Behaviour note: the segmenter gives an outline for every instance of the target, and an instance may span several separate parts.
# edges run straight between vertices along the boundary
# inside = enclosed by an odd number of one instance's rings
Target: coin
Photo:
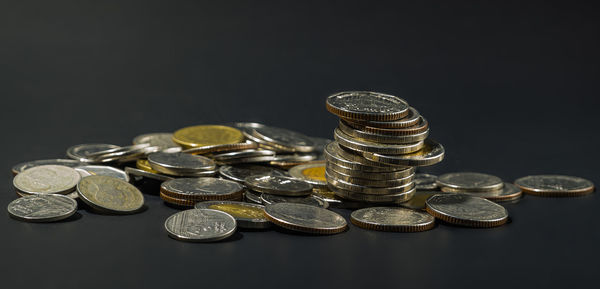
[[[250,150],[245,150],[225,153],[217,154],[210,156],[215,160],[221,162],[225,162],[233,160],[243,159],[248,158],[265,157],[269,157],[268,161],[269,160],[273,160],[275,155],[275,151],[266,150],[248,149]]]
[[[181,151],[185,153],[196,154],[201,154],[230,152],[250,149],[254,149],[258,148],[258,144],[249,140],[241,143],[221,144],[204,146],[194,147]]]
[[[171,180],[174,178],[168,176],[156,173],[154,173],[147,171],[129,167],[125,167],[125,172],[129,175],[142,177],[156,180],[161,181],[166,181]]]
[[[232,181],[222,179],[207,177],[201,178],[180,178],[166,181],[161,184],[160,190],[162,194],[175,198],[198,201],[209,200],[220,200],[236,198],[241,198],[243,187],[239,183]]]
[[[77,210],[77,202],[71,198],[63,195],[51,194],[44,195],[31,195],[22,197],[12,201],[8,206],[7,210],[11,217],[20,220],[30,222],[52,222],[62,220],[67,218],[74,214]]]
[[[357,129],[351,127],[344,122],[340,121],[337,129],[350,137],[358,139],[365,142],[374,142],[380,144],[409,144],[422,141],[427,138],[429,134],[429,130],[427,129],[410,134],[398,135],[392,135],[376,134],[369,132],[364,131]],[[337,138],[338,142],[340,142]]]
[[[347,159],[344,157],[351,157],[351,154],[343,152],[345,151],[339,146],[337,142],[332,142],[326,146],[325,154],[326,156],[326,161],[329,163],[333,163],[340,166],[354,170],[372,173],[387,172],[391,172],[402,171],[408,169],[405,167],[401,167],[389,165],[382,164],[381,166],[370,165],[365,162],[359,162],[358,159]]]
[[[351,191],[339,188],[334,186],[330,182],[329,188],[338,196],[344,199],[361,202],[380,203],[401,203],[410,200],[415,193],[416,189],[414,186],[410,189],[408,191],[395,194],[378,195],[374,194],[366,194],[358,193]]]
[[[454,191],[469,192],[481,192],[497,190],[501,189],[504,183],[501,179],[495,176],[487,174],[470,172],[459,172],[457,173],[450,173],[444,174],[438,177],[437,184],[442,188],[448,188]]]
[[[374,128],[382,128],[397,129],[410,127],[418,124],[420,120],[420,115],[417,110],[412,107],[408,107],[408,114],[404,117],[398,120],[392,121],[365,121],[353,119],[349,119],[343,118],[345,121],[356,125],[367,126]]]
[[[445,153],[444,149],[442,145],[430,139],[426,139],[424,142],[424,147],[420,150],[413,153],[402,155],[389,155],[367,152],[363,152],[364,157],[372,161],[380,162],[391,165],[406,166],[429,166],[440,162],[443,160]]]
[[[316,234],[334,234],[343,232],[348,227],[345,219],[337,213],[318,207],[308,205],[292,203],[276,203],[265,206],[265,216],[276,225],[287,229],[305,233]]]
[[[150,146],[155,146],[162,150],[175,147],[180,147],[175,143],[174,143],[172,139],[173,135],[172,133],[147,133],[149,134],[144,134],[137,136],[133,139],[133,145],[142,144],[147,144]]]
[[[274,168],[263,166],[251,164],[240,164],[232,166],[228,165],[222,166],[219,169],[219,173],[223,178],[231,180],[238,182],[244,182],[244,178],[255,175],[269,175],[286,176],[285,172]]]
[[[381,180],[400,179],[414,174],[415,169],[410,167],[398,171],[384,172],[365,172],[344,167],[332,162],[327,162],[326,168],[348,176],[368,179],[371,180]]]
[[[398,178],[383,180],[373,180],[360,177],[355,177],[348,175],[329,169],[327,169],[326,174],[331,176],[335,179],[339,180],[356,185],[363,186],[379,188],[384,188],[400,186],[413,182],[413,174],[403,178]]]
[[[73,168],[85,164],[80,162],[76,160],[68,159],[49,159],[45,160],[38,160],[20,163],[12,167],[11,172],[12,170],[13,176],[27,169],[38,166],[45,165],[61,165]]]
[[[75,187],[81,178],[80,174],[72,168],[60,165],[43,165],[30,168],[20,173],[13,178],[13,185],[17,190],[26,194],[66,194],[74,190]]]
[[[265,141],[272,146],[282,148],[286,150],[297,152],[311,152],[315,150],[315,143],[307,136],[303,134],[282,128],[267,126],[263,126],[259,127],[252,128],[252,135]]]
[[[254,135],[253,132],[255,128],[262,128],[266,126],[260,123],[246,122],[238,122],[229,124],[229,125],[240,130],[245,137],[251,141],[257,143],[259,147],[268,150],[279,152],[293,152],[294,150],[293,148],[281,147],[282,146],[276,147],[272,145],[272,144],[261,138]]]
[[[293,177],[297,179],[303,180],[315,186],[319,186],[326,187],[327,185],[325,174],[325,162],[318,162],[320,163],[305,164],[292,167],[288,172]]]
[[[412,190],[415,186],[414,182],[411,180],[396,186],[390,187],[376,187],[361,185],[355,183],[351,183],[347,181],[340,179],[330,174],[326,170],[327,183],[331,186],[356,193],[364,194],[379,195],[387,195],[403,193]]]
[[[200,147],[204,146],[228,144],[239,143],[244,141],[244,137],[241,131],[235,128],[219,125],[199,125],[182,128],[176,131],[173,135],[173,141],[185,148]]]
[[[443,192],[436,190],[421,190],[417,189],[414,195],[408,201],[398,204],[401,206],[409,209],[418,210],[425,210],[426,205],[425,204],[427,199],[432,196],[438,194],[445,194],[445,192]]]
[[[369,141],[355,137],[350,136],[337,128],[334,131],[334,138],[340,145],[356,151],[386,154],[394,155],[403,154],[407,154],[417,152],[424,147],[424,141],[417,141],[412,143],[400,144],[386,144],[377,142]]]
[[[466,192],[459,190],[443,187],[441,191],[448,192],[459,193],[463,193],[497,202],[504,201],[512,201],[521,198],[522,192],[520,188],[512,184],[508,183],[504,183],[504,186],[500,189],[482,192]]]
[[[295,203],[308,205],[325,208],[329,208],[329,203],[324,200],[317,198],[313,196],[299,197],[295,197],[276,195],[264,193],[260,195],[261,202],[264,204],[285,203]]]
[[[292,162],[301,163],[312,161],[316,159],[317,159],[317,155],[313,153],[295,153],[291,154],[276,154],[271,162],[279,162],[283,163],[287,162],[292,163]]]
[[[435,218],[430,215],[425,213],[403,208],[389,207],[371,207],[369,208],[360,209],[351,213],[351,222],[355,225],[362,228],[372,230],[398,232],[419,232],[429,230],[433,228],[435,224]]]
[[[82,166],[79,166],[74,169],[81,169],[86,171],[92,175],[100,175],[113,177],[121,179],[127,182],[131,181],[130,180],[128,175],[122,170],[112,167],[108,166],[94,165],[86,165]]]
[[[137,211],[144,205],[144,198],[141,192],[134,186],[120,179],[106,176],[95,175],[86,177],[82,179],[77,186],[77,191],[81,199],[90,206],[96,209],[113,213],[132,213]]]
[[[438,177],[434,175],[422,173],[416,173],[414,176],[414,181],[416,185],[417,190],[434,190],[439,187],[438,186],[436,182]]]
[[[237,223],[238,227],[252,229],[263,229],[268,228],[272,225],[266,218],[264,214],[264,205],[254,204],[236,201],[207,201],[196,203],[195,208],[198,209],[212,209],[222,211],[229,214],[234,217]]]
[[[156,174],[159,173],[151,167],[147,159],[138,159],[136,162],[136,167],[139,169]]]
[[[137,152],[145,149],[149,147],[149,144],[143,143],[144,144],[139,144],[128,146],[121,146],[114,148],[104,150],[90,153],[86,156],[92,159],[105,159],[118,157],[133,152]]]
[[[326,101],[326,107],[328,111],[342,118],[363,120],[388,121],[398,120],[407,115],[408,111],[408,103],[402,99],[395,96],[375,92],[361,91],[350,91],[348,92],[342,92],[334,94],[328,97]]]
[[[222,240],[233,235],[237,227],[236,220],[230,215],[221,211],[210,209],[191,209],[172,214],[165,222],[165,228],[170,237],[178,240],[194,242],[212,242]]]
[[[426,210],[433,216],[446,222],[458,225],[473,227],[493,227],[502,225],[507,222],[508,217],[508,213],[505,208],[493,202],[483,198],[475,197],[464,194],[437,194],[429,198],[426,202]]]
[[[211,171],[215,170],[216,166],[213,160],[205,157],[183,153],[167,153],[159,152],[148,155],[148,161],[152,169],[164,174],[180,176],[193,175],[205,171]]]
[[[426,119],[419,115],[418,120],[414,125],[400,128],[382,128],[371,126],[370,127],[368,123],[366,124],[352,122],[348,122],[344,120],[340,120],[344,126],[352,128],[361,131],[365,133],[377,135],[398,136],[414,135],[422,133],[428,130],[429,124]]]
[[[82,162],[88,163],[92,163],[99,162],[95,159],[87,157],[93,153],[101,151],[109,150],[110,149],[118,148],[120,147],[115,145],[109,144],[82,144],[76,145],[68,148],[66,153],[68,157]]]
[[[255,176],[250,176],[244,179],[245,186],[257,192],[265,193],[288,196],[305,196],[310,194],[312,190],[312,185],[306,182],[288,177],[268,175],[259,175]]]
[[[533,175],[520,178],[515,181],[515,184],[521,188],[525,193],[534,195],[554,197],[569,197],[585,195],[593,192],[595,188],[593,183],[590,181],[579,177],[560,175]]]
[[[249,202],[259,204],[263,204],[261,197],[261,193],[256,193],[249,190],[246,190],[244,193],[244,199]]]

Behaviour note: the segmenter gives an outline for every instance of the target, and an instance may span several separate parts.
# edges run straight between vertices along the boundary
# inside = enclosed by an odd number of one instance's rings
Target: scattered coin
[[[359,172],[378,173],[383,173],[403,171],[404,173],[408,168],[396,167],[389,165],[383,164],[379,166],[373,165],[363,162],[359,162],[359,160],[349,159],[341,156],[344,152],[337,142],[332,142],[326,146],[325,152],[326,158],[327,163],[332,163],[345,168]],[[348,153],[348,157],[350,156]]]
[[[77,191],[82,201],[94,208],[98,210],[121,214],[128,213],[132,213],[137,211],[144,205],[144,198],[141,192],[134,186],[120,179],[106,176],[95,175],[86,177],[81,180],[77,186]]]
[[[288,196],[304,196],[309,195],[312,191],[312,185],[306,182],[287,177],[268,175],[260,175],[256,176],[250,176],[244,179],[246,187],[258,192],[265,193]]]
[[[16,175],[13,180],[13,184],[17,191],[27,194],[66,194],[72,192],[81,178],[80,174],[72,168],[60,165],[43,165],[30,168]]]
[[[149,163],[147,159],[138,159],[136,162],[136,167],[139,169],[149,172],[157,174],[160,173],[152,168]]]
[[[426,213],[403,208],[391,207],[371,207],[369,208],[360,209],[351,213],[351,222],[357,226],[365,229],[382,231],[405,232],[419,232],[429,230],[433,228],[435,224],[435,218]]]
[[[297,152],[303,152],[307,153],[315,150],[315,143],[307,136],[297,132],[282,128],[267,126],[259,126],[252,129],[252,133],[251,134],[257,138],[261,139],[269,145],[286,151]]]
[[[244,193],[244,199],[249,202],[259,204],[263,204],[263,202],[261,198],[261,193],[256,193],[249,190],[246,190]]]
[[[473,227],[493,227],[502,225],[507,222],[508,217],[508,213],[504,207],[493,202],[483,198],[475,197],[464,194],[440,194],[430,197],[426,202],[426,211],[437,218],[449,223],[457,225]]]
[[[391,121],[400,119],[408,114],[408,105],[406,101],[395,96],[380,93],[363,91],[352,91],[350,92],[342,92],[329,96],[326,101],[326,107],[328,111],[342,118],[362,120],[385,121]]]
[[[243,150],[254,149],[258,148],[258,144],[254,142],[250,141],[244,141],[246,142],[239,143],[223,144],[211,145],[195,147],[184,150],[181,152],[192,154],[201,154],[218,153],[231,152]]]
[[[148,171],[129,167],[125,167],[125,171],[128,175],[142,177],[156,180],[161,181],[166,181],[171,180],[174,178],[169,176],[168,176],[157,173],[153,173]]]
[[[198,242],[210,242],[219,241],[227,238],[234,234],[237,226],[236,221],[231,215],[221,211],[210,209],[191,209],[172,214],[165,222],[165,229],[172,238],[183,241]]]
[[[417,190],[434,190],[438,188],[438,186],[436,182],[438,178],[437,176],[429,174],[421,173],[415,173],[413,181],[415,182]]]
[[[229,214],[235,218],[237,224],[240,228],[255,229],[265,229],[270,227],[271,223],[266,218],[264,214],[264,205],[254,204],[236,201],[207,201],[196,203],[195,208],[198,209],[212,209],[222,211]]]
[[[109,144],[82,144],[76,145],[71,147],[67,149],[67,156],[78,161],[86,163],[95,163],[100,161],[89,157],[89,155],[98,152],[116,148],[120,147],[115,145]]]
[[[201,147],[214,145],[218,145],[239,143],[244,141],[244,137],[241,131],[235,128],[219,125],[198,125],[183,128],[176,131],[173,135],[173,141],[178,144],[186,148]]]
[[[147,133],[149,134],[144,134],[137,136],[133,139],[133,145],[142,144],[147,144],[150,146],[155,146],[162,150],[170,148],[179,147],[176,143],[174,143],[172,139],[173,135],[172,133]]]
[[[77,210],[77,202],[71,198],[63,195],[49,194],[43,195],[30,195],[19,198],[8,204],[8,212],[10,216],[16,219],[29,222],[52,222],[62,220],[67,218],[74,214]]]
[[[501,179],[495,176],[487,174],[470,172],[459,172],[457,173],[450,173],[444,174],[438,177],[437,184],[442,188],[447,188],[454,191],[467,192],[481,192],[497,190],[501,189],[504,183]]]
[[[38,160],[20,163],[12,167],[11,172],[12,170],[13,176],[27,169],[38,166],[45,165],[60,165],[74,168],[75,167],[80,166],[86,164],[76,160],[68,159],[48,159],[46,160]]]
[[[276,195],[264,193],[260,195],[261,204],[262,203],[266,205],[268,204],[281,203],[295,203],[309,205],[324,208],[328,208],[329,204],[327,201],[311,196],[295,197]]]
[[[219,167],[219,173],[221,177],[238,182],[243,182],[246,177],[257,175],[267,175],[286,176],[285,172],[275,168],[264,166],[252,164],[239,164],[237,165],[226,165]]]
[[[251,150],[246,150],[224,153],[213,155],[211,157],[220,164],[235,164],[248,163],[267,162],[272,161],[275,157],[275,151],[268,150],[264,150],[250,149]]]
[[[525,193],[539,196],[558,197],[571,197],[585,195],[593,192],[595,188],[593,183],[590,181],[579,177],[560,175],[533,175],[520,178],[515,181],[515,184],[521,188]]]
[[[167,153],[159,152],[148,155],[148,161],[152,169],[164,174],[178,176],[196,176],[200,175],[204,172],[211,175],[215,173],[216,166],[213,160],[205,157],[183,153]]]
[[[108,166],[94,165],[86,165],[82,166],[79,166],[74,169],[79,169],[84,170],[86,171],[92,175],[100,175],[113,177],[121,179],[127,182],[131,181],[130,180],[128,175],[122,170],[112,167]]]
[[[287,229],[305,233],[318,234],[334,234],[343,232],[347,228],[347,223],[345,219],[337,213],[318,207],[308,205],[292,203],[276,203],[265,206],[265,216],[276,225]]]
[[[417,189],[414,195],[409,200],[405,202],[399,203],[400,206],[410,209],[417,210],[425,210],[426,206],[426,200],[430,197],[434,195],[441,194],[445,194],[445,192],[443,192],[436,190],[421,190]]]
[[[317,186],[326,187],[327,185],[325,174],[325,162],[321,162],[317,163],[305,164],[292,167],[288,172],[291,176],[297,179],[303,180],[313,185],[313,186]]]
[[[193,201],[222,200],[239,199],[242,195],[243,187],[238,183],[233,181],[208,177],[203,177],[201,178],[180,178],[162,182],[160,189],[161,193],[170,197],[175,198]]]
[[[500,189],[490,191],[482,192],[471,192],[453,191],[456,193],[464,193],[469,194],[473,196],[484,198],[496,202],[501,202],[517,200],[522,197],[522,190],[518,187],[512,184],[508,183],[504,183],[504,186]],[[442,191],[448,192],[452,192],[454,189],[446,188],[442,188]]]

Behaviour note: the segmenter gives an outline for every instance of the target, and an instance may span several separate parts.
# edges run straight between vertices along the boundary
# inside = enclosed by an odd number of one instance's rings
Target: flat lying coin
[[[522,192],[520,188],[512,184],[508,183],[504,183],[504,185],[501,189],[483,192],[466,192],[449,188],[442,188],[442,191],[447,192],[459,193],[468,194],[473,196],[487,199],[495,202],[510,201],[516,200],[522,197]]]
[[[590,181],[579,177],[560,175],[534,175],[516,179],[515,184],[521,188],[525,193],[534,195],[554,197],[569,197],[585,195],[593,192],[595,188],[593,183]]]
[[[456,173],[449,173],[439,176],[437,182],[439,187],[452,189],[453,191],[470,192],[481,192],[497,190],[501,189],[504,183],[501,179],[495,176],[487,174],[470,172],[460,172]]]
[[[224,178],[235,181],[240,182],[244,182],[244,178],[255,175],[269,175],[286,176],[286,172],[270,167],[251,164],[240,164],[232,166],[228,165],[219,167],[219,174]]]
[[[257,229],[263,229],[271,227],[271,224],[264,215],[264,205],[254,204],[236,201],[208,201],[196,203],[195,208],[198,209],[212,209],[222,211],[229,214],[235,218],[237,224],[240,228]]]
[[[148,155],[148,161],[151,167],[158,172],[170,175],[183,176],[194,175],[204,171],[210,171],[215,170],[216,166],[213,160],[205,157],[183,153],[167,153],[159,152]]]
[[[182,128],[176,131],[173,135],[173,141],[185,148],[200,147],[204,146],[228,144],[239,143],[244,141],[244,137],[241,131],[235,128],[219,125],[199,125]]]
[[[342,92],[334,94],[328,97],[326,101],[326,107],[328,111],[342,118],[362,120],[387,121],[397,120],[407,115],[408,111],[408,103],[402,99],[395,96],[375,92],[361,91],[350,91],[348,92]]]
[[[309,205],[290,203],[276,203],[265,206],[265,216],[276,225],[287,229],[305,233],[318,234],[334,234],[343,232],[347,228],[347,223],[345,219],[337,213],[324,209]]]
[[[82,166],[79,166],[74,169],[79,169],[87,171],[91,175],[100,175],[113,177],[121,179],[127,182],[130,180],[128,175],[122,170],[112,167],[108,166],[92,165],[86,165]]]
[[[493,227],[502,225],[507,222],[508,216],[507,210],[503,207],[487,199],[475,197],[464,194],[440,194],[430,197],[426,202],[426,211],[437,218],[449,223],[463,226],[476,227]]]
[[[67,156],[78,161],[88,163],[94,163],[101,162],[88,156],[94,153],[111,149],[119,148],[120,147],[115,145],[109,144],[82,144],[76,145],[71,147],[67,149]]]
[[[436,182],[438,178],[437,176],[429,174],[421,173],[415,173],[413,182],[414,181],[416,185],[417,190],[433,190],[437,188],[438,188],[438,186]]]
[[[48,194],[46,195],[32,195],[22,197],[11,202],[8,206],[8,212],[10,216],[16,219],[29,222],[52,222],[62,220],[67,218],[74,214],[77,210],[77,202],[71,198],[63,195]]]
[[[245,186],[257,192],[265,193],[288,196],[304,196],[309,195],[312,191],[313,186],[307,182],[287,177],[267,175],[260,175],[256,176],[250,176],[244,179]]]
[[[175,143],[174,143],[172,139],[173,135],[172,133],[147,133],[149,134],[144,134],[137,136],[133,139],[133,145],[142,144],[149,144],[149,146],[155,146],[162,150],[175,147],[180,147]]]
[[[305,164],[292,167],[289,171],[290,176],[294,177],[294,178],[306,181],[314,186],[318,186],[325,187],[327,186],[325,175],[325,162]]]
[[[357,226],[365,229],[382,231],[403,232],[419,232],[429,230],[433,228],[435,224],[435,218],[428,214],[408,209],[392,207],[372,207],[368,208],[360,209],[351,213],[351,222]]]
[[[12,167],[11,171],[12,171],[13,175],[16,175],[21,172],[27,169],[38,166],[45,165],[61,165],[73,168],[79,166],[86,164],[80,162],[76,160],[68,159],[48,159],[46,160],[38,160],[20,163]]]
[[[420,140],[413,142],[401,144],[389,144],[371,141],[366,140],[349,135],[337,128],[334,131],[334,138],[340,145],[356,151],[386,154],[392,155],[407,154],[416,152],[420,150],[424,147],[424,142]]]
[[[209,209],[191,209],[172,214],[165,222],[165,228],[170,237],[178,240],[194,242],[212,242],[222,240],[234,234],[237,226],[236,221],[231,215],[221,211]]]
[[[125,167],[125,171],[128,175],[142,177],[156,180],[161,181],[166,181],[174,179],[172,177],[156,173],[149,172],[147,171],[129,167]]]
[[[398,129],[410,127],[418,124],[420,120],[420,115],[417,110],[412,107],[408,107],[408,114],[404,117],[398,120],[392,121],[365,121],[349,119],[343,119],[347,122],[364,126],[367,126],[375,128],[379,128]]]
[[[253,128],[252,135],[263,140],[273,147],[280,147],[286,150],[297,152],[311,152],[315,150],[315,143],[313,143],[312,139],[303,134],[282,128],[267,126]]]
[[[60,165],[43,165],[30,168],[16,175],[13,180],[13,185],[17,190],[26,194],[66,194],[74,190],[75,187],[81,178],[80,174],[72,168]]]
[[[197,201],[212,200],[226,200],[234,198],[240,198],[242,194],[243,188],[239,183],[233,181],[208,177],[204,177],[202,178],[180,178],[166,181],[161,184],[160,190],[162,194],[175,198]]]
[[[413,153],[401,155],[389,155],[367,152],[363,152],[363,156],[371,161],[380,162],[387,164],[401,166],[429,166],[441,162],[445,156],[445,151],[442,145],[430,139],[425,139],[424,146],[421,150]]]
[[[144,205],[144,198],[141,192],[134,186],[120,179],[106,176],[95,175],[86,177],[81,180],[77,186],[77,190],[82,200],[90,206],[96,209],[113,213],[132,213],[137,211]]]
[[[295,203],[309,205],[324,208],[329,208],[329,203],[322,199],[317,198],[313,196],[301,197],[294,197],[275,195],[264,193],[260,195],[261,204],[262,203],[266,205],[268,204],[281,203]]]

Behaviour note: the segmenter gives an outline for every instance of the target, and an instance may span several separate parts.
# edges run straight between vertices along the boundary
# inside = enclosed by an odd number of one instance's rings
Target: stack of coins
[[[429,125],[426,119],[422,116],[404,100],[395,96],[374,92],[354,91],[337,93],[328,97],[326,101],[326,109],[340,118],[338,126],[334,131],[335,142],[328,144],[325,149],[326,161],[326,174],[327,184],[337,196],[355,201],[374,203],[400,203],[410,200],[416,190],[414,180],[415,167],[432,165],[441,161],[445,155],[442,145],[427,138],[429,134]]]
[[[442,192],[465,194],[487,199],[491,201],[499,202],[500,201],[513,201],[521,198],[522,194],[521,189],[513,184],[502,181],[499,177],[483,173],[467,172],[458,172],[456,173],[449,173],[439,176],[436,182]]]

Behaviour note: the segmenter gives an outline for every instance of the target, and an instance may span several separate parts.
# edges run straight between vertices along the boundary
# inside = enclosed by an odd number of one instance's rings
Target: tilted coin
[[[325,174],[325,165],[324,161],[319,163],[305,164],[292,167],[289,171],[290,176],[294,177],[294,178],[303,180],[315,186],[319,186],[326,187],[327,185]]]
[[[74,169],[80,169],[84,170],[88,172],[92,175],[100,175],[113,177],[121,179],[125,181],[129,182],[130,179],[128,175],[122,170],[112,167],[108,166],[94,165],[86,165],[82,166],[79,166]]]
[[[212,242],[222,240],[234,234],[237,227],[236,220],[230,215],[221,211],[209,209],[191,209],[172,214],[165,222],[165,228],[170,237],[178,240],[194,242]]]
[[[508,212],[504,207],[486,199],[463,194],[437,194],[426,200],[426,211],[437,218],[452,224],[473,227],[493,227],[502,225],[507,222],[508,216]]]
[[[153,169],[159,172],[170,175],[178,175],[183,176],[196,174],[202,171],[210,171],[215,170],[216,166],[213,160],[205,157],[183,153],[167,153],[159,152],[148,155],[148,162]]]
[[[68,159],[48,159],[46,160],[38,160],[20,163],[12,167],[11,171],[12,171],[13,175],[16,175],[21,172],[27,169],[38,166],[45,165],[61,165],[73,168],[79,166],[86,164],[76,160]]]
[[[13,178],[13,185],[17,190],[26,194],[66,194],[74,190],[81,177],[79,173],[72,168],[60,165],[43,165],[30,168],[20,173]]]
[[[148,171],[129,167],[125,167],[125,171],[128,175],[142,177],[156,180],[161,181],[166,181],[171,180],[174,178],[169,176],[168,176],[157,173],[153,173]]]
[[[133,139],[133,145],[142,144],[149,144],[149,146],[155,146],[162,150],[175,147],[180,147],[175,143],[174,143],[172,139],[173,135],[172,133],[147,133],[149,134],[144,134],[137,136]]]
[[[347,122],[358,125],[367,126],[375,128],[382,128],[397,129],[410,127],[418,124],[420,120],[420,115],[417,110],[412,107],[408,107],[408,114],[404,117],[400,119],[393,121],[367,121],[352,119],[342,118]]]
[[[439,176],[436,183],[442,188],[448,188],[455,191],[468,192],[481,192],[497,190],[501,189],[504,183],[501,179],[495,176],[487,174],[471,172],[459,172],[455,173],[447,173]]]
[[[211,156],[214,160],[219,161],[225,161],[235,159],[258,157],[268,156],[273,157],[269,160],[273,160],[276,153],[274,151],[266,150],[248,149],[250,150],[246,150],[217,154]]]
[[[160,172],[158,172],[151,167],[147,159],[138,159],[136,162],[136,167],[139,169],[156,174]]]
[[[407,201],[399,204],[400,206],[411,209],[416,210],[425,210],[426,205],[425,204],[427,199],[432,196],[438,194],[445,194],[445,192],[443,192],[436,190],[421,190],[417,189],[414,195]]]
[[[250,176],[244,179],[244,183],[248,188],[258,192],[265,193],[288,196],[305,196],[311,193],[313,186],[307,182],[288,177],[268,175],[260,175],[256,176]]]
[[[115,145],[109,144],[82,144],[76,145],[68,148],[66,153],[68,157],[77,160],[81,162],[90,163],[101,162],[89,156],[90,154],[111,149],[118,148],[120,147]]]
[[[521,188],[525,193],[534,195],[556,197],[568,197],[584,195],[588,194],[594,191],[595,187],[591,181],[578,177],[562,175],[533,175],[520,178],[515,181],[515,184]]]
[[[176,198],[199,201],[206,200],[221,200],[241,197],[243,189],[242,185],[233,181],[208,177],[201,178],[180,178],[162,182],[160,189],[161,193]]]
[[[258,144],[249,140],[241,143],[222,144],[203,146],[195,147],[183,150],[182,152],[186,153],[195,154],[222,153],[225,152],[241,151],[240,150],[254,149],[258,148]]]
[[[351,213],[351,222],[357,226],[365,229],[382,231],[403,232],[419,232],[429,230],[433,228],[435,224],[435,218],[426,213],[403,208],[391,207],[371,207],[357,210]]]
[[[379,188],[385,188],[401,186],[409,183],[413,181],[413,174],[406,177],[383,180],[374,180],[368,179],[361,177],[355,177],[348,175],[330,169],[326,169],[326,174],[336,179],[349,183],[356,185],[363,186]]]
[[[77,186],[77,191],[81,199],[90,206],[96,209],[113,213],[132,213],[137,211],[144,205],[144,198],[141,192],[133,185],[120,179],[106,176],[95,175],[86,177],[82,179]]]
[[[467,192],[460,190],[444,187],[442,189],[443,192],[461,193],[468,194],[474,196],[484,198],[493,201],[497,202],[512,201],[521,198],[522,194],[522,190],[515,185],[508,183],[504,183],[504,186],[500,189],[493,190],[481,192]]]
[[[331,186],[345,190],[353,192],[362,194],[383,195],[397,194],[405,192],[412,190],[415,186],[414,182],[410,178],[406,183],[402,183],[399,185],[391,187],[375,187],[355,184],[336,177],[332,175],[326,171],[327,183]]]
[[[62,220],[67,218],[74,214],[77,210],[77,202],[71,198],[63,195],[49,194],[44,195],[31,195],[22,197],[10,202],[7,209],[11,217],[19,220],[31,222],[52,222]]]
[[[219,125],[199,125],[182,128],[176,131],[173,135],[173,141],[185,148],[200,147],[204,146],[215,145],[239,143],[244,141],[244,137],[241,131],[235,128]]]
[[[404,178],[414,174],[415,169],[411,167],[395,171],[387,172],[366,172],[358,170],[345,167],[332,162],[327,162],[326,168],[349,176],[354,177],[361,177],[366,179],[375,180],[384,180]]]
[[[407,115],[408,111],[408,106],[407,102],[400,98],[395,96],[375,92],[361,91],[350,91],[348,92],[342,92],[334,94],[328,97],[326,101],[326,107],[328,111],[342,118],[362,120],[389,121],[397,120]]]
[[[222,211],[229,214],[234,217],[237,223],[238,227],[252,229],[263,229],[271,227],[271,222],[265,218],[264,211],[264,205],[254,204],[236,201],[207,201],[196,203],[195,208],[198,209],[212,209]]]
[[[367,124],[363,124],[354,122],[350,122],[342,120],[339,121],[346,127],[355,129],[372,135],[398,136],[417,135],[424,132],[428,130],[429,124],[425,118],[419,116],[418,122],[411,126],[400,128],[381,128],[370,126]]]
[[[337,129],[345,134],[350,137],[359,139],[364,142],[373,142],[383,144],[408,144],[422,141],[428,137],[429,133],[429,128],[422,131],[418,131],[412,134],[400,135],[392,135],[376,134],[369,132],[364,131],[351,127],[344,122],[340,121]]]
[[[417,190],[434,190],[439,187],[438,186],[436,182],[438,177],[434,175],[422,173],[416,173],[414,176],[414,181],[416,185]]]
[[[248,122],[238,122],[234,123],[227,124],[240,130],[245,137],[251,141],[257,143],[259,147],[268,150],[279,152],[293,152],[294,150],[293,148],[289,148],[278,146],[280,147],[275,147],[271,144],[265,140],[261,138],[254,135],[253,132],[255,128],[262,128],[266,126],[260,123]]]
[[[265,206],[265,216],[276,225],[287,229],[305,233],[318,234],[334,234],[343,232],[347,228],[347,223],[345,219],[337,213],[318,207],[308,205],[292,203],[276,203]]]
[[[273,159],[272,162],[308,162],[317,159],[317,155],[313,153],[295,153],[291,154],[276,154]]]
[[[402,144],[387,144],[365,140],[353,137],[336,128],[334,131],[334,138],[340,145],[356,151],[386,154],[394,155],[414,153],[420,150],[424,147],[424,142],[421,140],[414,142]]]
[[[380,162],[391,165],[404,166],[429,166],[441,162],[445,156],[445,151],[442,145],[430,139],[426,139],[424,142],[424,147],[420,150],[416,152],[402,155],[389,155],[367,152],[363,152],[364,157],[372,161]]]
[[[95,152],[86,154],[88,157],[94,159],[105,159],[118,157],[129,153],[134,152],[141,151],[150,146],[148,143],[142,143],[144,144],[139,144],[128,146],[121,146],[114,148],[109,149]]]
[[[253,192],[249,190],[245,190],[247,191],[244,191],[244,199],[249,202],[259,204],[263,204],[263,202],[261,198],[261,195],[262,193]]]
[[[375,194],[368,194],[358,193],[340,188],[336,187],[329,183],[329,188],[338,196],[345,199],[361,202],[380,203],[393,203],[398,204],[410,200],[415,193],[417,188],[412,187],[410,190],[396,194],[379,195]]]
[[[285,172],[275,168],[270,167],[251,164],[241,164],[239,165],[232,165],[234,166],[227,165],[219,167],[219,174],[224,178],[238,182],[244,182],[244,178],[255,175],[271,175],[286,176]]]
[[[377,166],[368,164],[366,162],[362,162],[355,158],[351,159],[347,159],[346,157],[352,157],[352,155],[348,153],[345,153],[343,149],[339,146],[337,142],[332,142],[326,146],[325,155],[328,163],[333,163],[340,166],[354,170],[372,173],[388,172],[392,172],[403,171],[407,169],[406,167],[401,167],[390,165],[381,164],[381,166]],[[376,163],[371,161],[370,163]]]
[[[268,204],[281,203],[295,203],[309,205],[324,208],[329,208],[329,203],[322,199],[316,198],[313,196],[293,197],[276,195],[264,193],[260,195],[261,202],[266,205]]]
[[[297,152],[311,152],[315,150],[315,144],[312,139],[305,135],[297,132],[282,128],[267,126],[253,128],[252,135],[265,141],[270,145],[275,147],[279,147]]]

